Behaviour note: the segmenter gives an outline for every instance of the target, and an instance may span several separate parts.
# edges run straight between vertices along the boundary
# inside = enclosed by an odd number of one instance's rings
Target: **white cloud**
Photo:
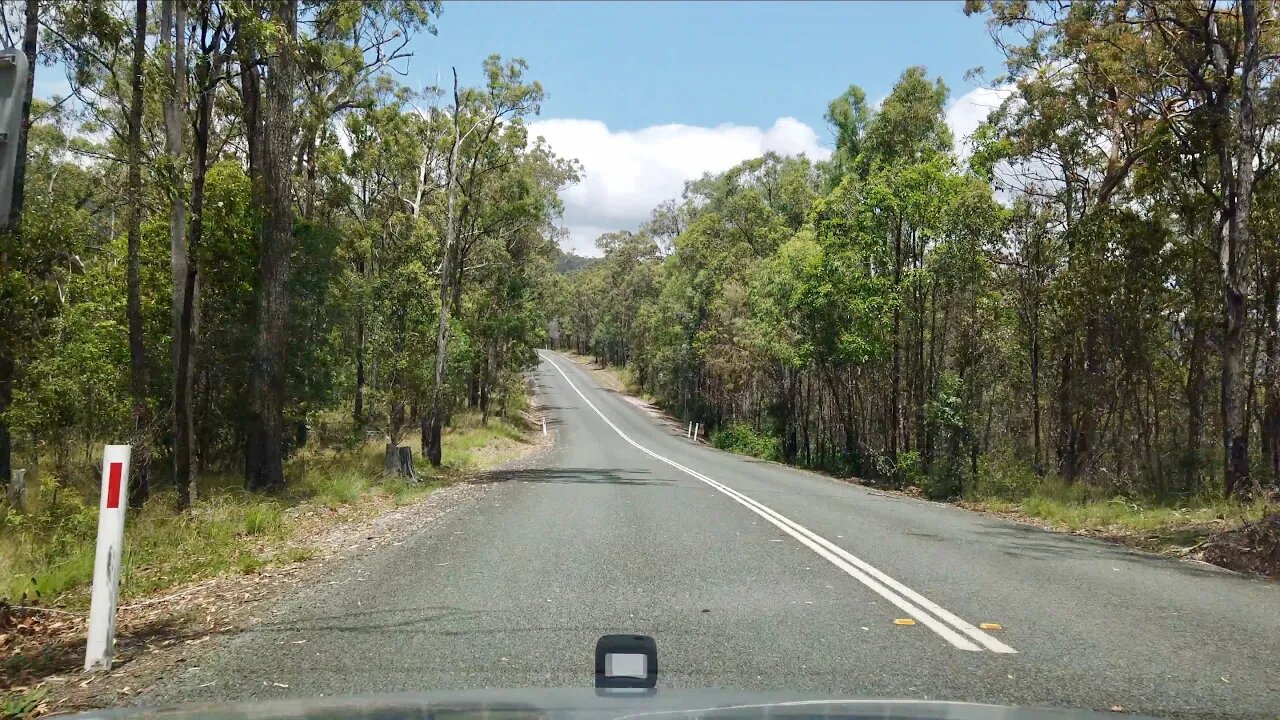
[[[581,161],[584,175],[579,183],[561,193],[565,206],[564,222],[571,234],[566,249],[581,254],[598,254],[593,242],[601,232],[635,228],[648,219],[651,210],[664,200],[679,197],[685,182],[708,172],[722,172],[740,162],[773,151],[783,155],[805,154],[813,159],[827,159],[832,151],[820,145],[815,130],[792,117],[783,117],[767,128],[726,124],[711,128],[676,124],[653,126],[634,131],[612,131],[601,121],[574,119],[551,119],[530,123],[530,137],[543,136],[558,155]]]
[[[1014,90],[1010,87],[1006,86],[998,88],[976,88],[954,100],[946,109],[946,121],[952,132],[956,142],[956,152],[962,157],[967,157],[973,150],[968,138],[979,126]]]

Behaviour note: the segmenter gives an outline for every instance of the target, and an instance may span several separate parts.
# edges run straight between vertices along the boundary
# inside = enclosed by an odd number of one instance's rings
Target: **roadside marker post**
[[[545,416],[541,416],[541,422],[542,436],[546,436],[547,432]]]
[[[115,624],[121,573],[122,550],[131,452],[130,445],[109,445],[104,448],[99,521],[84,671],[110,670],[114,651]]]
[[[693,440],[695,443],[698,442],[700,431],[700,423],[695,423],[693,430]]]
[[[687,430],[686,435],[686,439],[691,439],[693,431],[693,423],[694,422],[690,421]]]

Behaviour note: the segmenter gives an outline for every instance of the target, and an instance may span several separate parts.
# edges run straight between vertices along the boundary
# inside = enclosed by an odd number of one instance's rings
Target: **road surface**
[[[492,687],[590,686],[591,649],[600,634],[642,632],[658,639],[663,687],[809,691],[844,695],[919,698],[1125,710],[1167,716],[1280,717],[1280,589],[1278,585],[1081,538],[1059,535],[933,503],[899,497],[695,445],[561,355],[545,352],[535,375],[555,445],[533,468],[499,475],[480,499],[399,545],[380,549],[335,569],[335,580],[298,593],[277,613],[145,698],[164,702]]]

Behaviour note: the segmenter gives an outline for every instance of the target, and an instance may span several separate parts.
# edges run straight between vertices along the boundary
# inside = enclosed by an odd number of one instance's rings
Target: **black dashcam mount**
[[[602,636],[597,642],[595,650],[595,688],[600,689],[652,689],[657,686],[658,666],[656,642],[652,637],[640,635],[616,634]]]

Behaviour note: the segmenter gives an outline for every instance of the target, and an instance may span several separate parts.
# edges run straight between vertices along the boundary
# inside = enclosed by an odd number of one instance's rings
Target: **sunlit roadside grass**
[[[658,405],[657,398],[644,391],[642,386],[631,367],[599,366],[592,357],[565,350],[560,352],[573,361],[587,368],[601,385],[609,389],[629,394],[653,405]]]
[[[1261,517],[1267,509],[1265,501],[1243,504],[1206,494],[1188,498],[1138,498],[1110,495],[1100,490],[1048,478],[1026,491],[1026,497],[966,497],[960,504],[969,508],[1034,520],[1055,529],[1107,537],[1150,549],[1168,551],[1186,550],[1194,547],[1215,533],[1236,528]]]
[[[483,425],[478,415],[458,415],[443,436],[442,468],[432,468],[421,456],[416,437],[405,439],[413,448],[419,478],[414,482],[382,476],[384,442],[371,440],[349,452],[310,450],[299,454],[286,469],[287,487],[279,493],[267,494],[244,492],[239,475],[206,473],[202,478],[199,498],[188,512],[175,513],[175,495],[168,489],[156,493],[143,508],[129,512],[120,596],[124,602],[178,585],[229,573],[252,573],[268,565],[301,561],[315,553],[297,542],[300,528],[299,511],[308,507],[346,510],[339,514],[311,514],[334,522],[366,516],[389,505],[400,506],[420,501],[436,489],[519,455],[526,446],[522,419],[491,418]],[[0,507],[0,598],[10,603],[82,609],[88,605],[97,521],[97,499],[47,478],[31,495],[25,514]]]

